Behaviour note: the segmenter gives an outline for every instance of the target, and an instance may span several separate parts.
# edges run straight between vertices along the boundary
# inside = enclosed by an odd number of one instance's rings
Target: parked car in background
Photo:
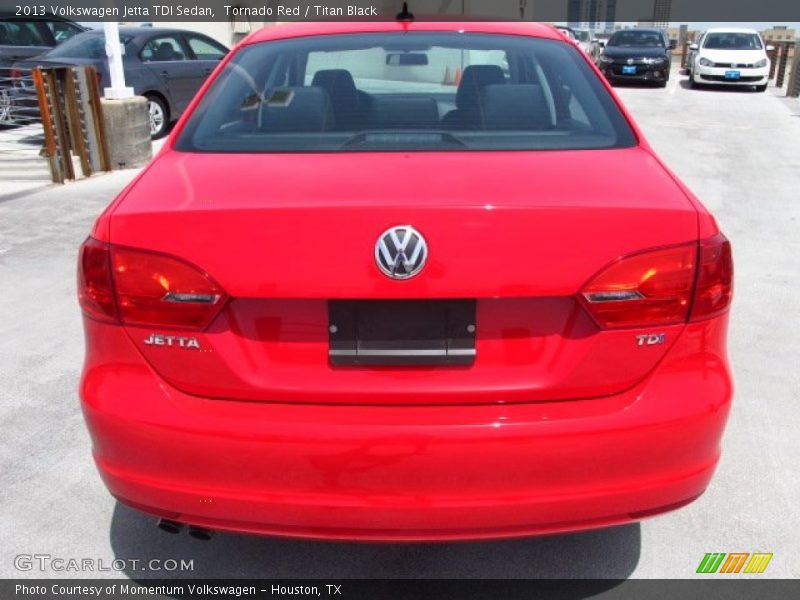
[[[611,35],[598,59],[598,67],[611,82],[628,81],[654,82],[664,88],[670,76],[672,44],[663,31],[658,29],[633,28],[618,31]]]
[[[706,490],[716,466],[733,391],[725,342],[733,278],[731,248],[709,212],[659,159],[625,108],[578,49],[548,25],[510,22],[463,23],[363,21],[290,24],[257,30],[225,60],[202,96],[145,171],[100,216],[79,253],[78,291],[87,343],[79,392],[97,466],[108,489],[120,502],[160,518],[164,529],[208,536],[201,528],[289,536],[382,541],[513,537],[630,523],[690,503]],[[457,87],[441,79],[447,61],[464,69]]]
[[[585,52],[590,55],[595,41],[595,37],[592,31],[587,29],[575,29],[574,32],[579,47]]]
[[[568,26],[561,25],[557,25],[554,27],[564,35],[577,46],[581,47],[576,31],[572,28]]]
[[[147,97],[151,136],[155,139],[165,134],[171,122],[180,116],[202,84],[218,63],[228,52],[227,48],[206,35],[185,30],[143,27],[121,27],[120,38],[125,50],[123,61],[126,85],[133,87],[135,94]],[[63,44],[40,56],[15,63],[14,67],[27,69],[39,66],[92,65],[97,71],[100,88],[110,85],[105,47],[105,38],[102,30],[93,30],[76,35]]]
[[[760,34],[753,29],[733,28],[714,28],[707,31],[697,43],[690,46],[690,55],[687,69],[691,86],[697,88],[704,84],[736,86],[753,86],[757,92],[764,92],[768,85],[770,65],[770,59],[767,53],[772,48],[765,44]]]
[[[18,83],[12,75],[10,68],[14,62],[44,53],[61,43],[86,30],[83,26],[69,20],[52,17],[45,19],[35,19],[28,17],[17,17],[8,12],[0,14],[0,125],[12,125],[17,123],[14,117],[15,107],[12,101],[12,88]]]
[[[702,31],[697,33],[694,40],[689,43],[688,47],[684,50],[687,54],[684,64],[684,73],[688,76],[691,72],[691,67],[698,48],[702,45],[702,41],[705,31]]]
[[[606,32],[600,32],[598,33],[594,33],[594,38],[593,38],[590,50],[590,55],[595,63],[596,63],[606,44],[611,34]]]

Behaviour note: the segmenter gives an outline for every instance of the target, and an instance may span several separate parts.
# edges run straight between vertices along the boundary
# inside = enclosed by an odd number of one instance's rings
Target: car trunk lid
[[[362,403],[461,403],[551,400],[612,394],[632,386],[652,369],[684,326],[612,331],[601,330],[576,299],[581,286],[612,260],[639,250],[694,241],[697,237],[697,212],[657,161],[645,149],[545,152],[332,154],[314,155],[189,154],[165,151],[116,209],[111,219],[111,242],[175,255],[207,271],[231,298],[207,330],[191,334],[149,327],[128,327],[131,336],[149,362],[168,382],[185,391],[209,397],[267,401]],[[471,365],[333,366],[330,357],[330,300],[419,300],[475,299],[475,359]],[[388,278],[376,265],[374,250],[378,238],[389,226],[411,224],[428,240],[429,260],[420,275],[403,281]],[[147,343],[155,335],[191,336],[200,348]],[[638,346],[636,335],[663,334],[664,344]]]

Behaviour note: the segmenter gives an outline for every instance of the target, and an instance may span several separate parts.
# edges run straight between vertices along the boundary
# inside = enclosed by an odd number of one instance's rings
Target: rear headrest
[[[372,103],[369,120],[371,127],[381,129],[425,129],[437,126],[438,122],[438,107],[435,99],[430,97],[375,97]]]
[[[541,86],[533,84],[504,84],[485,86],[481,93],[481,101],[483,108],[483,125],[485,129],[494,130],[517,130],[546,129],[552,126],[550,112]]]
[[[345,105],[351,108],[357,106],[359,101],[358,93],[352,75],[348,70],[342,69],[317,70],[310,85],[323,88],[328,91],[333,103]]]
[[[469,108],[476,105],[482,88],[488,85],[505,83],[505,76],[501,68],[496,65],[470,65],[465,68],[456,95],[456,106],[461,109],[465,108]]]
[[[334,119],[329,96],[325,89],[318,87],[291,87],[287,86],[268,90],[264,94],[260,124],[260,129],[267,132],[315,132],[328,131],[334,127]],[[270,99],[283,96],[284,102],[271,102]]]

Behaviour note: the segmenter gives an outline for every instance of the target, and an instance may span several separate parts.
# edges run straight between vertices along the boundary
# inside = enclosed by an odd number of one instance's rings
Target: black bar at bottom
[[[84,599],[119,600],[133,598],[214,599],[225,598],[360,599],[379,600],[396,598],[420,600],[433,599],[556,599],[563,600],[588,598],[609,599],[683,600],[746,599],[773,600],[800,597],[800,581],[787,579],[763,579],[759,576],[726,575],[713,574],[678,580],[651,579],[633,580],[574,579],[568,580],[533,580],[517,579],[495,580],[411,580],[407,579],[349,580],[235,580],[180,579],[166,580],[97,579],[93,580],[65,579],[22,579],[0,580],[0,597],[4,600],[27,598],[62,600]]]

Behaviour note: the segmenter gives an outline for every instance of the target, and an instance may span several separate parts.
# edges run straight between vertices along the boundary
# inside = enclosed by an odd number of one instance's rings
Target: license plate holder
[[[739,80],[741,77],[741,72],[738,70],[727,70],[724,75],[725,79],[730,80]]]
[[[622,66],[622,74],[625,75],[635,75],[637,72],[637,66],[635,65],[624,65],[626,66]]]
[[[332,300],[328,302],[329,361],[334,366],[371,366],[472,365],[476,355],[476,300]]]

